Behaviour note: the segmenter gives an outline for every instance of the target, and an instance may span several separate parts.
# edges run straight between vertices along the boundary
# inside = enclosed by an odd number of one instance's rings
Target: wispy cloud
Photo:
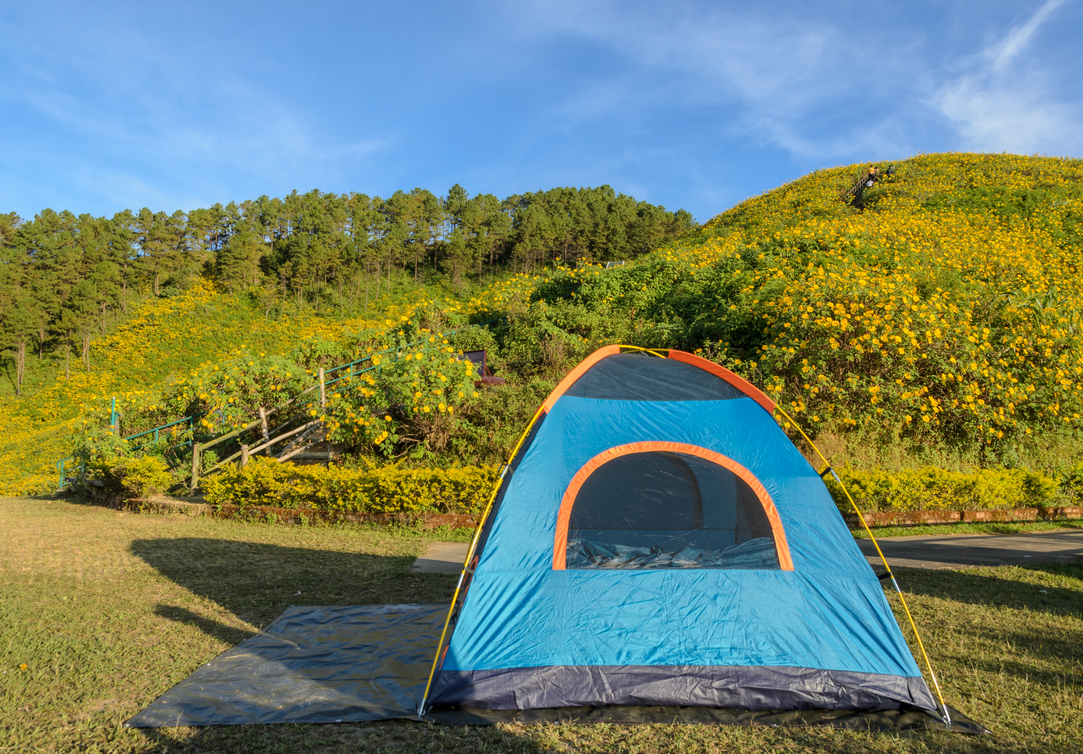
[[[959,63],[960,71],[937,87],[929,99],[931,105],[959,135],[963,148],[984,151],[1066,154],[1083,150],[1083,113],[1075,102],[1058,92],[1056,71],[1048,64],[1056,61],[1056,56],[1029,54],[1043,26],[1065,2],[1061,0],[1049,0],[1024,23],[1010,30],[1000,39]]]
[[[648,111],[666,107],[709,107],[726,113],[717,126],[721,133],[737,134],[802,155],[845,155],[867,147],[871,133],[883,134],[883,130],[848,126],[826,138],[815,134],[808,121],[811,116],[824,120],[824,113],[851,107],[853,100],[873,102],[883,90],[913,78],[906,61],[907,44],[895,44],[877,53],[876,68],[860,64],[868,54],[865,41],[834,24],[792,11],[781,17],[760,11],[740,12],[697,3],[586,3],[545,1],[529,6],[535,11],[524,20],[519,33],[535,37],[563,35],[591,41],[617,52],[627,60],[628,68],[569,97],[558,111],[560,116],[590,119],[622,111]]]
[[[791,6],[783,12],[752,6],[745,10],[680,0],[667,4],[603,1],[590,3],[548,0],[534,4],[519,33],[539,38],[560,36],[590,41],[622,55],[629,65],[570,95],[554,115],[588,121],[623,112],[656,112],[664,108],[712,108],[721,114],[718,132],[785,150],[798,159],[818,159],[906,153],[930,148],[930,136],[938,148],[1057,153],[1078,152],[1083,145],[1083,119],[1075,99],[1058,91],[1058,56],[1038,50],[1038,42],[1069,0],[1048,0],[1019,24],[1006,30],[976,52],[959,52],[960,37],[947,46],[938,29],[907,26],[895,29],[881,16],[871,16],[883,27],[867,28],[843,14],[828,14]],[[939,69],[933,58],[949,60]]]
[[[1064,4],[1064,0],[1048,0],[1026,23],[1014,29],[999,43],[993,45],[985,51],[991,62],[990,68],[993,72],[997,72],[1007,67],[1029,43],[1039,27],[1056,9]]]

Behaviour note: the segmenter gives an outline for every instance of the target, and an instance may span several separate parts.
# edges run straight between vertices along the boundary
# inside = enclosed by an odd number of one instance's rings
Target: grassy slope
[[[1083,425],[1083,288],[1079,261],[1083,243],[1083,164],[1080,160],[951,154],[916,157],[896,164],[894,174],[868,191],[863,212],[848,206],[838,196],[864,168],[857,166],[819,171],[724,212],[699,231],[626,268],[559,270],[518,285],[534,289],[531,304],[523,290],[501,291],[502,304],[562,348],[581,353],[607,342],[699,350],[758,384],[823,439],[836,458],[860,466],[940,465],[955,468],[1002,464],[1047,469],[1064,468],[1080,460],[1079,430]]]
[[[217,292],[210,284],[202,284],[176,298],[147,299],[134,306],[128,319],[107,336],[94,339],[91,347],[91,371],[84,371],[76,358],[70,369],[70,379],[65,379],[63,360],[55,355],[40,364],[32,363],[35,373],[22,399],[3,394],[0,401],[0,494],[31,494],[51,491],[57,482],[56,461],[69,453],[72,429],[90,413],[107,409],[111,396],[151,391],[203,364],[219,360],[238,350],[262,351],[283,356],[310,337],[335,341],[350,333],[382,324],[382,319],[319,317],[309,310],[266,316],[241,297]],[[410,286],[392,301],[385,299],[371,309],[374,317],[384,316],[426,296],[422,289]]]
[[[687,726],[501,726],[481,729],[445,728],[407,723],[313,726],[256,726],[138,731],[120,727],[124,721],[199,666],[268,623],[290,604],[351,604],[447,601],[455,577],[408,573],[409,564],[425,543],[417,534],[326,528],[287,528],[171,516],[141,516],[66,503],[0,498],[0,582],[5,584],[0,607],[0,746],[15,751],[140,751],[629,752],[748,751],[819,752],[1078,752],[1083,745],[1077,720],[1083,706],[1083,565],[899,573],[950,703],[995,730],[989,737],[937,734],[880,735],[845,731]]]

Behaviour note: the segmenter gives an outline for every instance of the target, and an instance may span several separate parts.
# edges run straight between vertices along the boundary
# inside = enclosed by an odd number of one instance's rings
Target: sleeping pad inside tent
[[[408,672],[413,715],[441,720],[441,710],[476,710],[475,722],[511,714],[544,720],[546,711],[674,708],[735,711],[740,716],[808,711],[797,723],[845,718],[852,713],[916,714],[939,727],[944,717],[901,633],[876,575],[863,557],[822,480],[773,419],[774,403],[755,387],[718,365],[681,351],[624,353],[610,345],[589,356],[552,391],[521,440],[478,527],[451,608],[429,623],[435,657]]]

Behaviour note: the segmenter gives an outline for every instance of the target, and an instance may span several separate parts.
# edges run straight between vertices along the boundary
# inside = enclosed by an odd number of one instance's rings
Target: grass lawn
[[[422,552],[428,538],[413,533],[326,527],[285,527],[168,515],[139,515],[57,501],[0,498],[0,751],[371,752],[821,752],[1079,752],[1083,748],[1083,564],[899,573],[951,704],[994,730],[994,736],[923,733],[887,735],[830,730],[679,726],[496,726],[488,728],[449,728],[405,722],[317,726],[252,726],[142,731],[122,728],[122,723],[199,666],[269,623],[288,605],[436,602],[450,599],[455,576],[407,573],[412,557]]]
[[[1065,521],[1011,522],[965,522],[950,524],[875,527],[871,530],[877,539],[892,537],[917,536],[940,536],[990,534],[1007,534],[1041,532],[1078,529],[1083,528],[1083,520],[1063,520]],[[850,530],[854,537],[860,539],[868,539],[868,533],[862,528]]]

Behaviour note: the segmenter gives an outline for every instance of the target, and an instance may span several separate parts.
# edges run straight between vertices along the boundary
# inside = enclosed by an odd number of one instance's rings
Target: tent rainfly
[[[438,645],[419,713],[436,706],[516,710],[613,705],[674,705],[769,710],[884,710],[914,708],[941,715],[896,622],[879,581],[856,545],[822,479],[773,419],[774,402],[751,384],[716,364],[679,350],[626,352],[610,345],[585,358],[550,394],[515,449],[478,527]]]

